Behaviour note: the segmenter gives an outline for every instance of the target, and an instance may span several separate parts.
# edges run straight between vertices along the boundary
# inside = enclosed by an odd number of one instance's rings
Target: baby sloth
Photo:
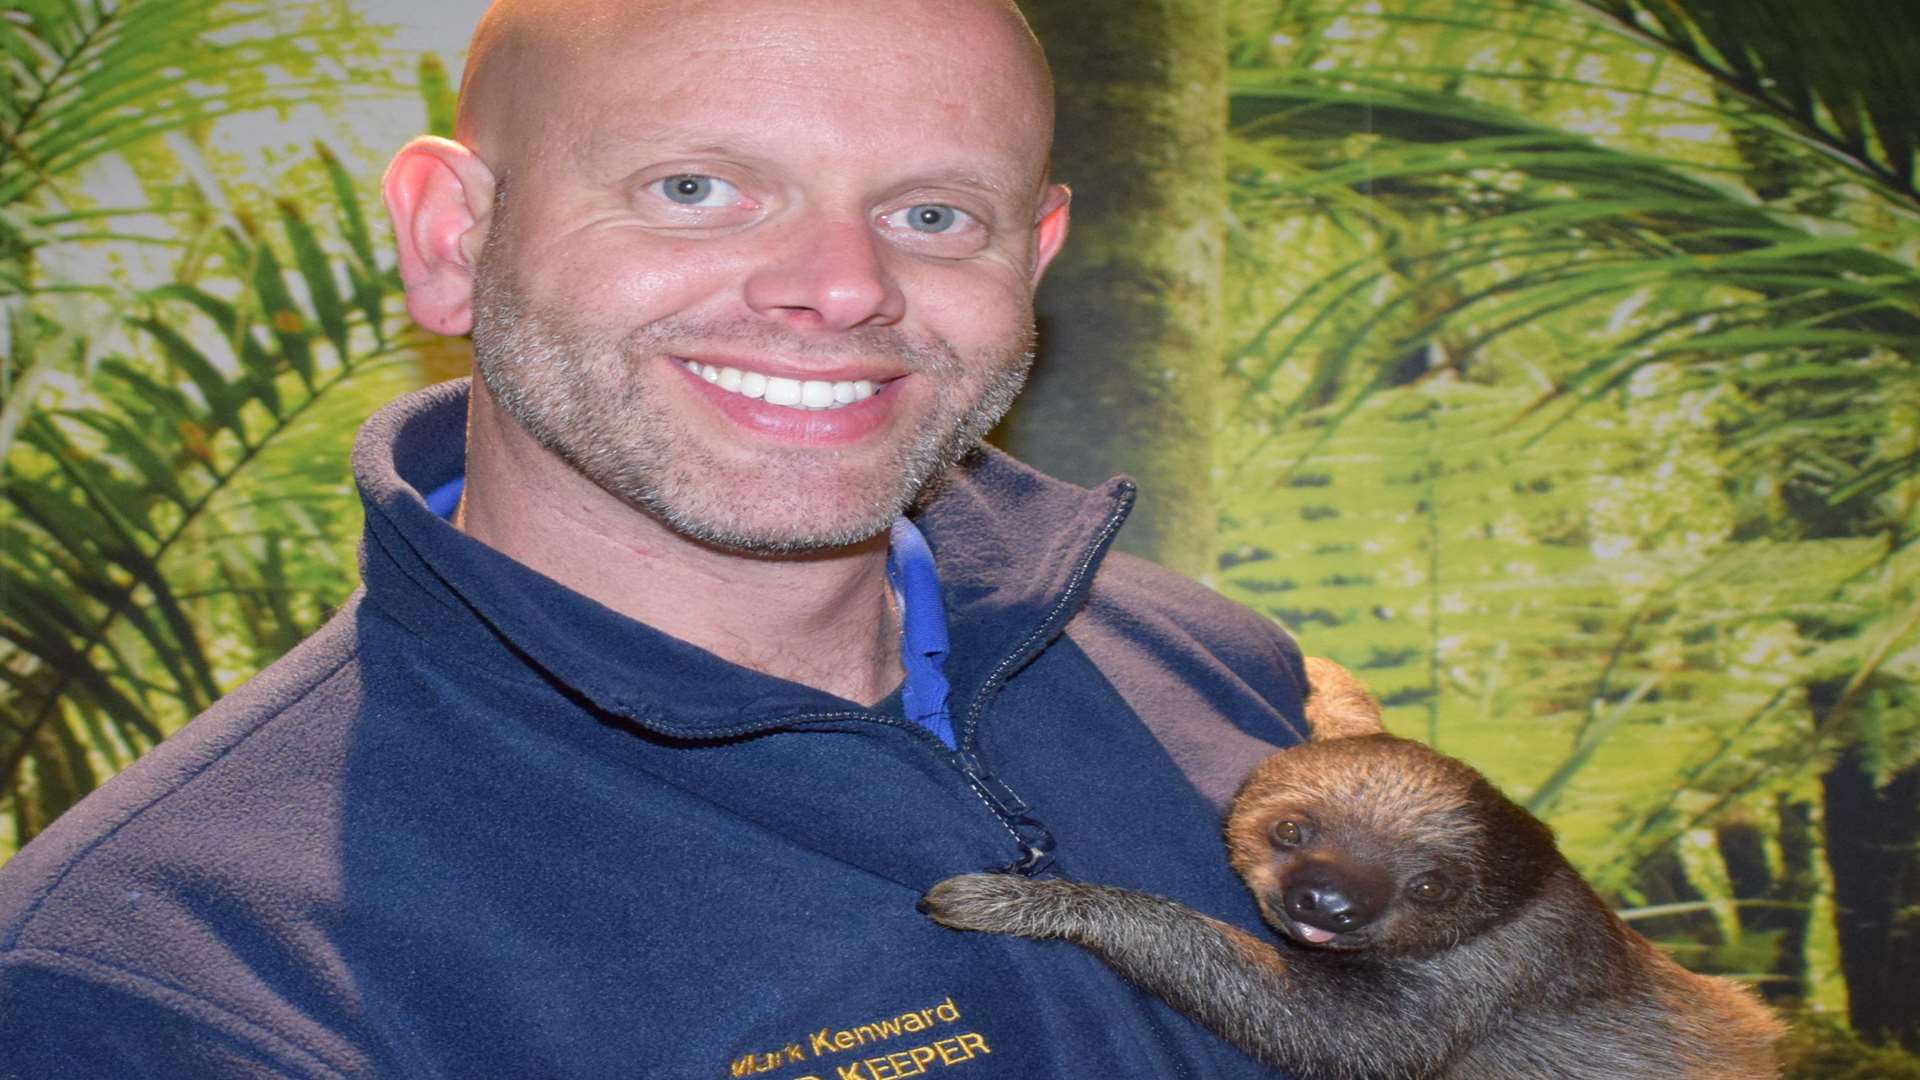
[[[1558,852],[1549,829],[1465,764],[1379,730],[1377,704],[1343,668],[1310,658],[1312,741],[1271,755],[1243,782],[1225,829],[1232,865],[1250,887],[1278,942],[1256,938],[1164,898],[1107,886],[997,874],[960,875],[935,885],[922,903],[932,918],[952,928],[1072,942],[1090,950],[1134,984],[1160,996],[1263,1063],[1311,1080],[1580,1080],[1738,1080],[1778,1076],[1771,1049],[1780,1025],[1758,1001],[1733,983],[1690,973],[1618,919]]]

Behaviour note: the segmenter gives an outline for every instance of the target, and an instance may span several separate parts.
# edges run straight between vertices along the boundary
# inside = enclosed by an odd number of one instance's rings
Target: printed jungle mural
[[[1149,492],[1127,542],[1284,623],[1308,647],[1362,673],[1387,703],[1389,725],[1475,763],[1555,825],[1570,855],[1636,925],[1696,969],[1744,976],[1796,1021],[1793,1076],[1920,1078],[1920,371],[1920,6],[1848,0],[1032,0],[1027,7],[1057,66],[1063,120],[1055,173],[1076,187],[1074,242],[1042,292],[1042,364],[1028,399],[995,438],[1043,466],[1083,482],[1131,471]],[[358,517],[345,457],[357,421],[396,392],[464,371],[464,345],[423,339],[405,321],[373,181],[401,137],[451,127],[449,72],[479,3],[383,7],[327,0],[13,0],[0,24],[0,343],[0,856],[314,628],[354,586]]]

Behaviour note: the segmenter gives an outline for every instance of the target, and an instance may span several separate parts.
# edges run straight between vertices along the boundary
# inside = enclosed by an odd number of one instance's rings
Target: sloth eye
[[[1446,899],[1453,893],[1450,884],[1443,878],[1435,874],[1424,874],[1415,878],[1409,883],[1407,892],[1421,902],[1435,903]]]
[[[1305,839],[1305,830],[1297,823],[1290,820],[1283,820],[1276,823],[1270,831],[1271,839],[1276,846],[1283,848],[1298,847]]]

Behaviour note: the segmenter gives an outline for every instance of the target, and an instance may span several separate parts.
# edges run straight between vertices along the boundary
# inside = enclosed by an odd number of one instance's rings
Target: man
[[[318,635],[153,753],[26,848],[0,877],[0,1075],[19,1077],[903,1077],[1234,1077],[1264,1074],[1076,949],[943,931],[914,907],[927,886],[958,872],[1060,873],[1160,892],[1252,929],[1258,916],[1218,849],[1221,806],[1244,770],[1299,730],[1299,654],[1268,622],[1107,547],[1132,500],[1125,481],[1087,493],[974,447],[1015,394],[1030,358],[1032,289],[1066,235],[1067,191],[1045,177],[1052,99],[1043,60],[1017,12],[999,0],[503,0],[475,36],[455,141],[419,139],[400,152],[385,181],[411,313],[429,330],[474,336],[478,379],[405,398],[368,422],[354,456],[367,511],[362,592]]]

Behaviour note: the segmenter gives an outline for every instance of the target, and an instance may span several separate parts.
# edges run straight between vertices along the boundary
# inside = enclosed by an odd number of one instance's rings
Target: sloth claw
[[[1031,932],[1023,915],[1043,893],[1046,883],[1007,874],[981,873],[955,876],[937,883],[920,900],[918,908],[936,922],[953,929],[1019,935]]]

